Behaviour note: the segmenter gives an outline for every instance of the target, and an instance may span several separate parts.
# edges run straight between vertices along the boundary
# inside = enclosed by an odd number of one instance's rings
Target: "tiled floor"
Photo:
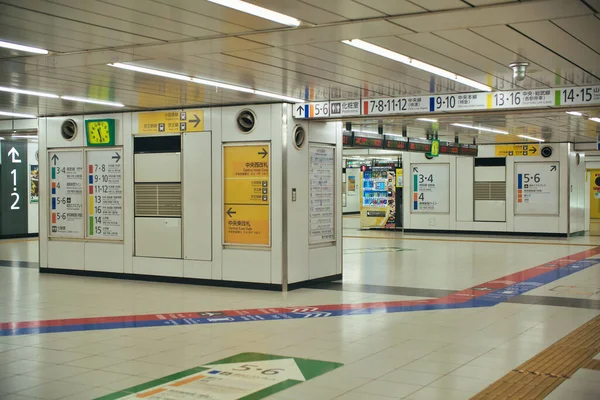
[[[173,373],[243,352],[259,352],[340,362],[345,366],[270,397],[274,399],[341,399],[467,399],[558,339],[600,313],[594,305],[570,307],[505,302],[492,307],[487,307],[346,316],[333,318],[121,329],[0,337],[0,399],[85,399],[97,397]],[[358,285],[354,290],[302,289],[285,294],[259,291],[39,274],[35,268],[0,267],[0,322],[156,313],[167,313],[248,308],[350,303],[424,298],[409,295],[375,293]],[[531,239],[419,235],[403,236],[399,233],[356,231],[353,220],[348,220],[345,231],[345,283],[426,289],[459,290],[591,248],[600,243],[598,239],[583,237],[572,239]],[[600,299],[594,289],[600,288],[600,266],[596,265],[538,288],[525,295],[546,297]],[[591,373],[579,372],[549,398],[592,399],[600,396],[597,377]],[[0,260],[36,261],[37,241],[8,241],[0,243]]]

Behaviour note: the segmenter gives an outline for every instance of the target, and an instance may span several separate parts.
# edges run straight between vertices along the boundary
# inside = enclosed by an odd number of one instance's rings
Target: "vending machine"
[[[374,167],[363,167],[362,172],[361,198],[360,215],[360,225],[361,229],[379,228],[382,229],[396,229],[396,168],[392,166],[376,166]]]

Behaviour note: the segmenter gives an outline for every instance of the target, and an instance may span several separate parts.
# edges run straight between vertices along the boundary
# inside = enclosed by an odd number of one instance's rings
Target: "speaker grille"
[[[135,217],[181,217],[181,183],[139,183],[135,185]]]

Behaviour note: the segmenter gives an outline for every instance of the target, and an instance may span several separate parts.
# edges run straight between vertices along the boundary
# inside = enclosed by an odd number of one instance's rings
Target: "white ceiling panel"
[[[574,37],[600,54],[600,18],[595,15],[588,15],[586,16],[560,19],[556,19],[552,21],[554,23]]]
[[[329,42],[315,45],[313,46],[329,51],[337,57],[342,56],[348,57],[348,64],[354,68],[358,68],[366,72],[373,71],[374,75],[388,77],[393,76],[393,79],[406,85],[406,89],[413,87],[417,87],[421,88],[422,92],[429,93],[434,92],[438,90],[444,92],[454,92],[454,82],[445,78],[435,77],[424,71],[410,67],[405,65],[352,47],[339,42]],[[419,92],[407,91],[405,93],[415,94]],[[432,91],[431,85],[433,81],[435,84]],[[341,62],[345,62],[343,58]]]
[[[24,21],[25,26],[38,25],[47,29],[59,29],[71,32],[71,35],[79,37],[80,34],[88,35],[110,39],[121,42],[135,44],[148,43],[157,42],[157,41],[133,34],[123,32],[85,23],[36,12],[3,4],[2,7],[2,15],[20,19]]]
[[[6,24],[2,24],[0,27],[0,37],[5,41],[46,49],[53,52],[66,52],[77,51],[85,49],[86,43],[63,38],[55,36],[55,35],[43,34],[23,29]],[[28,53],[22,53],[23,57],[29,55]]]
[[[600,77],[600,55],[557,26],[548,21],[533,22],[510,25],[515,29],[567,59],[571,62],[597,77]]]
[[[102,8],[102,13],[97,13],[80,9],[74,6],[90,5],[94,2],[74,1],[68,6],[41,0],[1,0],[5,3],[48,15],[82,22],[111,29],[138,35],[153,39],[166,41],[187,39],[190,37],[180,33],[172,32],[144,24],[135,22],[121,18],[121,14],[118,11],[120,7],[113,6],[105,4]]]
[[[598,79],[577,67],[562,57],[549,50],[507,26],[489,26],[491,27],[472,28],[472,31],[520,55],[549,70],[553,71],[564,80],[554,82],[555,86],[561,86],[575,84],[595,84],[600,83]]]
[[[455,60],[435,52],[396,37],[384,37],[382,38],[375,38],[369,41],[385,48],[419,60],[447,70],[484,84],[488,81],[486,73],[460,61]],[[473,87],[457,84],[457,88],[461,91],[472,91]]]
[[[356,2],[372,8],[384,14],[389,15],[398,15],[418,13],[422,12],[426,12],[427,10],[423,8],[418,6],[411,2],[406,0],[392,0],[394,1],[386,0],[353,0]]]
[[[456,30],[436,32],[435,35],[440,38],[454,43],[475,52],[508,68],[509,64],[519,60],[523,61],[524,57],[506,48],[501,46],[490,40],[471,31],[464,29]],[[536,64],[532,60],[527,60],[530,64],[528,72],[528,76],[546,86],[551,86],[555,84],[557,76],[553,71],[547,70],[543,67]],[[501,90],[508,90],[508,87],[501,86],[504,82],[498,82],[494,86]]]
[[[473,5],[474,6],[484,6],[500,4],[513,3],[521,0],[467,0],[469,4]]]
[[[346,18],[338,14],[327,11],[326,7],[321,9],[314,6],[303,1],[295,0],[252,0],[251,3],[285,14],[311,24],[324,24],[334,22],[346,21]]]
[[[341,16],[348,19],[357,19],[379,17],[383,16],[385,14],[359,3],[349,0],[324,1],[322,0],[301,0],[306,3],[313,5],[316,9],[315,11],[326,10],[330,12]]]
[[[103,0],[102,2],[111,4],[125,8],[129,10],[135,10],[140,11],[155,19],[156,17],[163,21],[168,20],[170,24],[175,23],[197,28],[201,28],[218,33],[230,34],[248,31],[247,27],[208,17],[200,13],[203,7],[196,7],[197,11],[186,10],[151,0]]]
[[[345,24],[333,26],[328,26],[281,31],[279,32],[254,34],[244,35],[243,37],[253,41],[267,44],[271,46],[284,46],[315,43],[331,41],[339,41],[347,39],[364,38],[409,33],[409,31],[403,28],[386,21],[370,21],[351,24]]]
[[[585,1],[589,6],[593,8],[596,13],[600,13],[600,0],[585,0]]]
[[[460,10],[396,18],[391,19],[391,21],[416,32],[424,32],[457,29],[469,27],[479,27],[491,25],[506,24],[585,15],[592,11],[582,3],[575,1],[553,0],[534,1],[496,6],[471,8],[464,10]]]
[[[177,43],[161,44],[135,48],[132,52],[136,57],[141,57],[154,58],[158,55],[162,58],[169,58],[179,56],[197,55],[245,50],[267,47],[266,45],[252,41],[236,37],[225,37],[223,38],[209,39]]]
[[[469,6],[468,4],[460,0],[411,0],[413,3],[430,11],[448,10],[453,9],[464,8],[468,8]]]
[[[61,4],[68,7],[81,10],[92,13],[98,16],[103,16],[110,17],[132,22],[142,26],[155,27],[165,31],[189,37],[199,37],[213,35],[219,32],[217,32],[179,21],[175,21],[164,16],[158,17],[155,15],[146,12],[145,3],[141,2],[134,8],[126,8],[119,3],[117,5],[99,1],[54,0],[50,0],[54,3]]]
[[[508,67],[508,64],[500,64],[488,58],[484,57],[468,48],[457,45],[447,40],[442,36],[437,36],[431,33],[419,33],[410,35],[403,35],[402,39],[443,55],[452,59],[471,66],[479,70],[487,73],[487,82],[491,84],[495,83],[508,90],[522,88],[531,88],[541,86],[540,83],[528,77],[523,81],[514,83],[512,77],[513,73],[512,69]]]

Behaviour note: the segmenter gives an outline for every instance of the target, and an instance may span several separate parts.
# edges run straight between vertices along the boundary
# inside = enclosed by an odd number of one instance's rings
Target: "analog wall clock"
[[[115,146],[115,119],[104,119],[102,120],[86,120],[85,123],[87,143],[88,146]]]

